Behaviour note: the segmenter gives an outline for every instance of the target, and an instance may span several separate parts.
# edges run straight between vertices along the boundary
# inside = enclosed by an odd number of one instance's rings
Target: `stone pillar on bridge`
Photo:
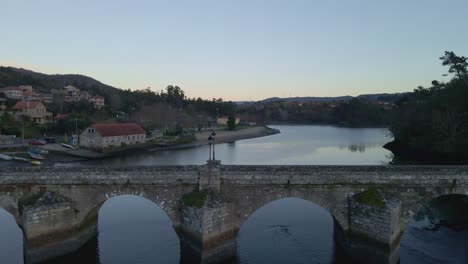
[[[234,206],[232,202],[226,200],[220,191],[221,185],[220,177],[219,160],[210,160],[200,171],[199,185],[197,191],[200,196],[205,198],[201,205],[195,206],[191,204],[186,204],[183,200],[182,207],[181,224],[179,232],[179,236],[181,241],[181,263],[227,263],[235,259],[236,253],[235,239],[238,231],[238,227],[234,213]]]
[[[374,188],[372,188],[367,191],[348,198],[349,214],[349,219],[350,223],[349,227],[348,244],[345,250],[356,263],[376,263],[394,264],[399,263],[399,254],[400,240],[404,230],[401,219],[401,201],[389,197],[385,197],[381,191]]]
[[[78,216],[78,212],[74,207],[72,203],[65,198],[49,192],[39,192],[20,200],[22,213],[22,227],[24,234],[24,264],[39,263],[77,251],[92,238],[97,235],[97,214],[90,215],[88,219],[84,219]]]
[[[220,179],[221,175],[219,166],[221,165],[221,161],[219,160],[208,160],[206,165],[203,166],[199,171],[199,178],[198,185],[199,191],[207,191],[220,192],[221,181]]]

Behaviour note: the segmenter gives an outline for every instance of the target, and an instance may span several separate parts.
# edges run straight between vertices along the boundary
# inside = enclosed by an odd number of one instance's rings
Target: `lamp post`
[[[211,156],[212,146],[214,139],[212,136],[213,135],[209,135],[208,139],[209,145],[209,161],[211,161]]]
[[[215,155],[215,138],[216,134],[213,129],[212,132],[210,136],[211,138],[212,136],[213,142],[213,160],[216,160]]]

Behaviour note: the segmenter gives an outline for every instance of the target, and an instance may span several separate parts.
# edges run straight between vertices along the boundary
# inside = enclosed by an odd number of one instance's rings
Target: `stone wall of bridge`
[[[235,250],[235,236],[245,220],[258,209],[273,201],[284,198],[298,198],[310,201],[329,211],[335,222],[335,236],[343,247],[366,250],[368,240],[387,243],[378,257],[378,264],[382,256],[391,255],[387,263],[395,263],[398,259],[398,244],[402,233],[415,214],[432,199],[449,194],[468,194],[468,167],[461,166],[232,166],[220,166],[211,169],[206,166],[165,166],[110,168],[36,168],[0,168],[0,206],[12,214],[24,231],[28,249],[27,256],[33,262],[53,257],[55,253],[72,252],[82,245],[96,232],[99,207],[109,198],[127,194],[140,196],[154,202],[166,212],[181,237],[199,239],[198,250],[213,249],[209,254],[203,254],[202,260],[220,252],[227,254]],[[379,210],[368,209],[365,214],[361,214],[352,205],[352,197],[372,187],[378,188],[393,198],[398,206]],[[181,196],[194,190],[213,191],[214,202],[198,210],[183,205]],[[32,196],[46,193],[53,195],[59,202],[49,205],[32,206],[21,208],[21,204]],[[351,239],[354,233],[360,237]],[[379,219],[370,223],[369,219]],[[365,235],[366,240],[360,240]]]

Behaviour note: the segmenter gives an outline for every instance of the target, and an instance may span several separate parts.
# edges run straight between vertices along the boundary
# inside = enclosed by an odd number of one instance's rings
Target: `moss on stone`
[[[365,191],[356,195],[357,196],[356,198],[359,203],[370,205],[378,208],[382,208],[386,205],[381,194],[377,188],[376,187],[372,187]]]
[[[197,190],[195,190],[191,192],[183,195],[183,203],[187,206],[199,208],[203,207],[206,201],[207,197],[207,193],[205,192],[201,192]]]
[[[21,212],[22,212],[24,208],[30,206],[34,207],[36,203],[39,199],[43,197],[44,193],[45,192],[40,192],[24,197],[23,197],[18,200],[18,207],[20,211]]]

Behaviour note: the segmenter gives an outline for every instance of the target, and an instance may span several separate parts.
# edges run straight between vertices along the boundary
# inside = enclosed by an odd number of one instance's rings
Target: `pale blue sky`
[[[446,72],[438,60],[445,50],[452,50],[460,55],[468,56],[468,0],[303,0],[249,0],[241,1],[203,0],[179,1],[55,0],[28,1],[24,0],[0,0],[0,64],[21,67],[47,73],[78,73],[87,75],[119,88],[142,89],[148,87],[158,91],[170,84],[179,85],[189,97],[220,98],[231,100],[255,100],[275,96],[332,96],[371,93],[411,91],[419,85],[429,85],[432,79],[443,79],[442,74]]]

